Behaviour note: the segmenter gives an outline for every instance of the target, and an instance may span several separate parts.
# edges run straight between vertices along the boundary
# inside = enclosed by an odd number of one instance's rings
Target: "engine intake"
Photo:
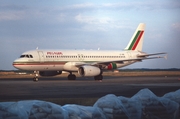
[[[79,67],[78,71],[79,75],[84,76],[96,76],[100,74],[101,74],[101,70],[97,67],[93,66],[81,66],[83,67]]]

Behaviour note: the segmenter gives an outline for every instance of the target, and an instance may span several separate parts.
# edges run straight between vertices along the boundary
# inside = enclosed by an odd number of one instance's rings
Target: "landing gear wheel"
[[[76,80],[76,75],[72,74],[69,74],[68,76],[68,80]]]
[[[37,82],[38,81],[38,77],[34,77],[33,80],[33,81]]]
[[[94,76],[94,79],[97,80],[102,80],[103,78],[103,76],[101,75],[97,75],[99,76]]]
[[[35,77],[34,75],[33,81],[37,82],[38,81],[39,71],[34,71]]]

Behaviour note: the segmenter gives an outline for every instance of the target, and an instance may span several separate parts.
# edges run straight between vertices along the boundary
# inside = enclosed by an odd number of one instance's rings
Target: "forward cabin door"
[[[39,58],[40,62],[44,62],[44,56],[43,51],[38,51]]]

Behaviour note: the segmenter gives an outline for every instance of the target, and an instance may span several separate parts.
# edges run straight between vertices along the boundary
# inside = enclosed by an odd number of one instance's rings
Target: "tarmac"
[[[146,88],[150,89],[152,92],[158,96],[162,96],[167,93],[180,89],[180,77],[176,76],[169,76],[171,77],[163,76],[152,76],[148,77],[144,76],[138,77],[134,77],[128,76],[130,77],[114,76],[104,76],[104,79],[101,81],[96,81],[91,77],[85,78],[87,77],[79,77],[74,81],[70,81],[65,77],[45,77],[40,78],[38,82],[33,82],[31,78],[0,78],[0,101],[3,102],[11,101],[30,100],[42,100],[49,101],[63,105],[64,104],[76,104],[89,105],[93,104],[99,98],[108,94],[115,94],[116,96],[120,96],[131,97],[136,94],[140,90]]]

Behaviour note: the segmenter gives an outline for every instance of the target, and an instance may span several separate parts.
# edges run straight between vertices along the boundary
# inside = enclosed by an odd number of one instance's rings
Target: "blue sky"
[[[146,28],[144,40],[143,51],[148,53],[163,52],[168,52],[168,60],[162,59],[148,60],[128,66],[127,68],[180,68],[179,60],[180,60],[180,20],[180,4],[179,0],[135,0],[98,0],[87,1],[81,0],[72,1],[60,0],[32,0],[28,1],[22,0],[1,0],[0,5],[0,70],[9,70],[13,69],[12,62],[24,52],[29,50],[36,49],[37,46],[40,49],[92,49],[96,50],[99,48],[102,50],[123,50],[126,46],[139,23],[146,22]]]

